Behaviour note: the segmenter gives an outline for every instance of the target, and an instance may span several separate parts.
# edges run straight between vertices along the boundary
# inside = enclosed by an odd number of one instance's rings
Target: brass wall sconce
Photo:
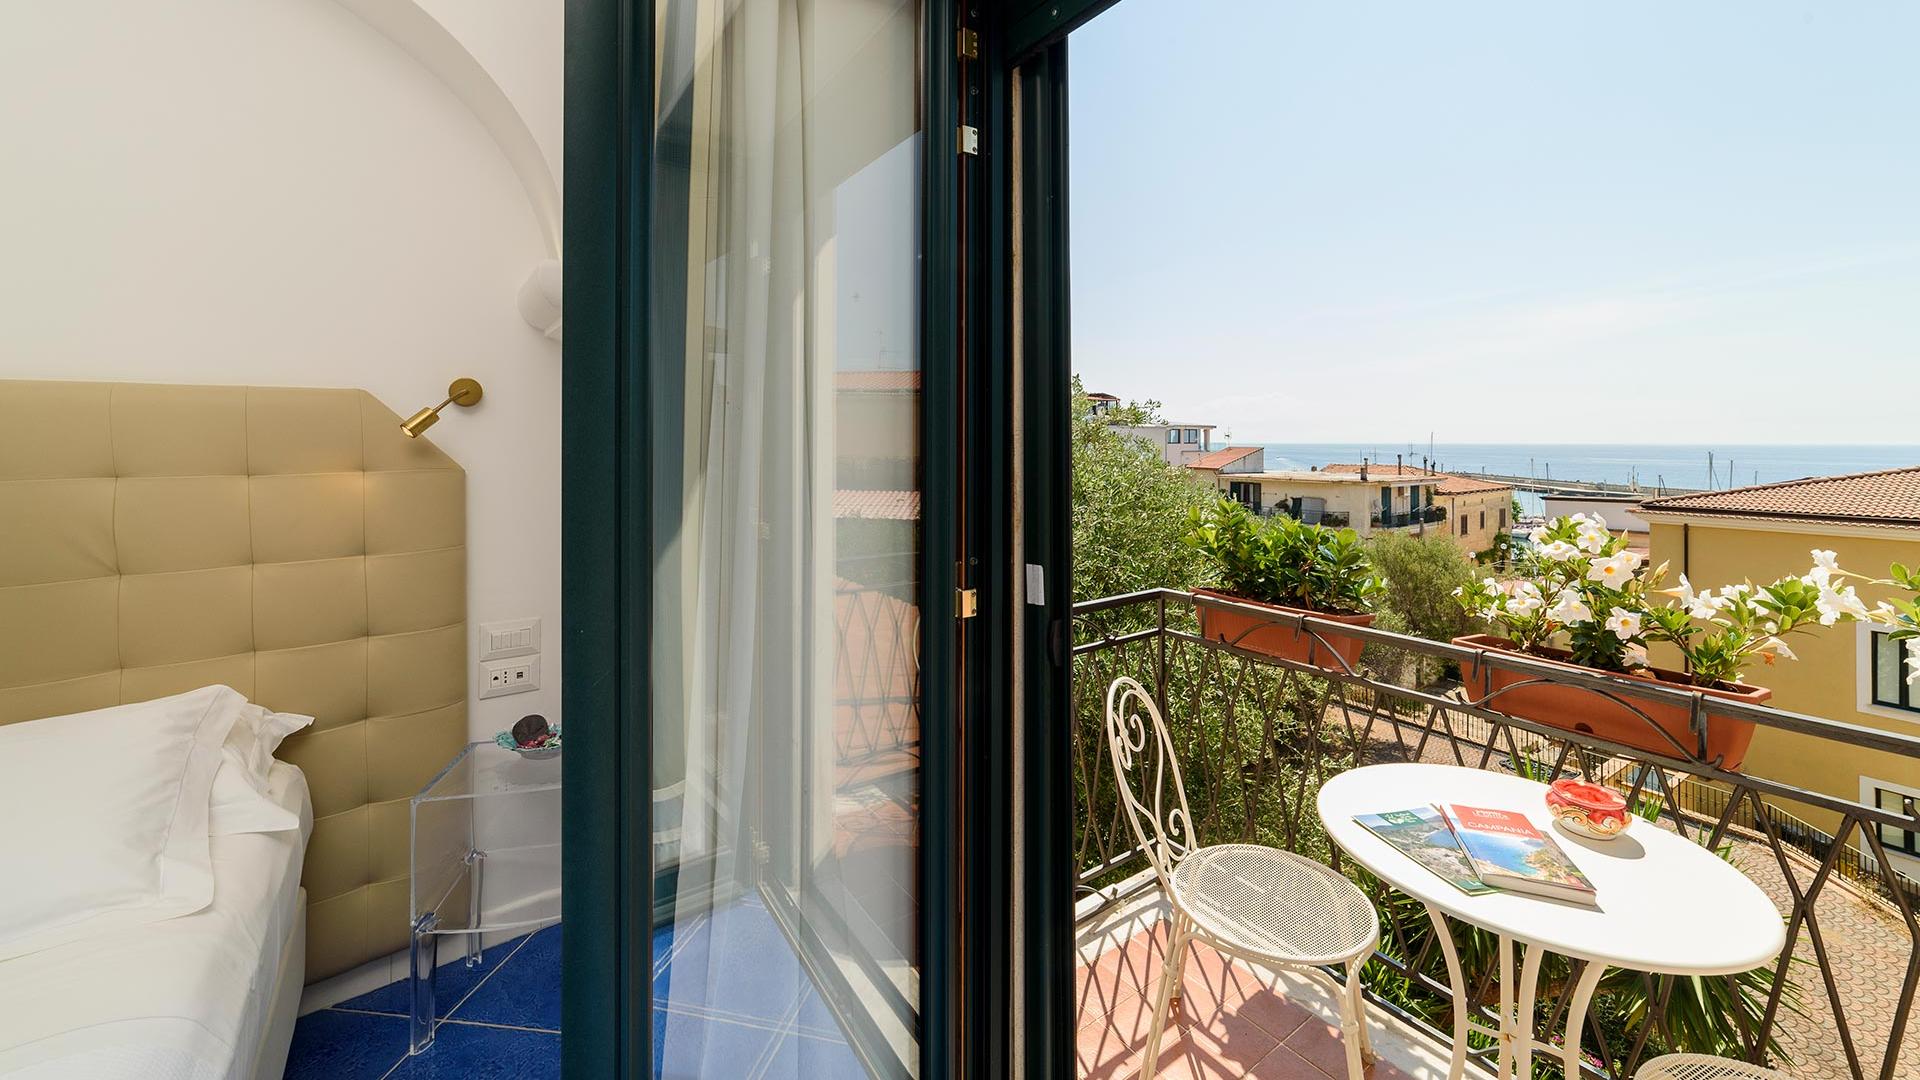
[[[481,400],[483,393],[481,383],[471,378],[458,378],[448,386],[448,397],[438,405],[420,410],[401,423],[402,432],[410,438],[418,438],[422,432],[437,422],[440,411],[450,404],[471,407]]]

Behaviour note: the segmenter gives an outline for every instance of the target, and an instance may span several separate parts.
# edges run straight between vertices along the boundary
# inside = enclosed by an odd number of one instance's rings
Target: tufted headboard
[[[314,715],[317,723],[287,741],[278,755],[306,772],[316,819],[302,878],[309,898],[307,977],[320,979],[399,949],[408,939],[408,799],[466,742],[465,477],[458,465],[428,442],[405,438],[395,415],[365,391],[0,380],[0,723],[64,714],[224,683],[271,709]]]

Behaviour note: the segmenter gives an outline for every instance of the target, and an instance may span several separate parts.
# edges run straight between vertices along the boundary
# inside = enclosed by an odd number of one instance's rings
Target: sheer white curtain
[[[875,798],[850,786],[844,724],[843,519],[836,517],[836,491],[849,454],[837,386],[844,371],[913,370],[917,267],[897,254],[917,241],[917,221],[897,208],[917,190],[915,7],[909,0],[662,0],[654,261],[655,593],[656,860],[672,873],[673,942],[660,962],[655,994],[666,1075],[738,1075],[741,1047],[731,1024],[775,1025],[753,1076],[799,1075],[811,1042],[779,1031],[849,1038],[809,1010],[836,998],[835,1013],[861,1012],[880,1030],[858,1056],[881,1075],[900,1075],[911,1058],[912,1023],[886,1001],[918,999],[887,972],[912,965],[910,951],[880,932],[870,907],[912,903],[910,847],[870,857],[849,834],[847,801]],[[916,431],[908,424],[878,456],[917,457]],[[873,878],[889,877],[896,893],[881,894]]]

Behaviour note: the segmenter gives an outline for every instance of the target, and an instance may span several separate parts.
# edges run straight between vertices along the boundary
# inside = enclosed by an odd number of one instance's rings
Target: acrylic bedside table
[[[523,755],[489,742],[473,742],[461,750],[410,802],[411,899],[410,1002],[410,1053],[418,1054],[432,1044],[437,1017],[434,987],[440,939],[450,935],[467,936],[466,964],[471,968],[483,962],[483,935],[535,929],[560,919],[561,751],[540,752],[540,757]],[[505,911],[486,908],[490,883],[498,894],[529,897]]]

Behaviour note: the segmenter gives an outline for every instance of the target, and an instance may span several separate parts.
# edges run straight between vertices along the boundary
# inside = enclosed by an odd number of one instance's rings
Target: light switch
[[[489,660],[532,655],[540,652],[541,619],[533,618],[482,623],[479,628],[479,659]]]

